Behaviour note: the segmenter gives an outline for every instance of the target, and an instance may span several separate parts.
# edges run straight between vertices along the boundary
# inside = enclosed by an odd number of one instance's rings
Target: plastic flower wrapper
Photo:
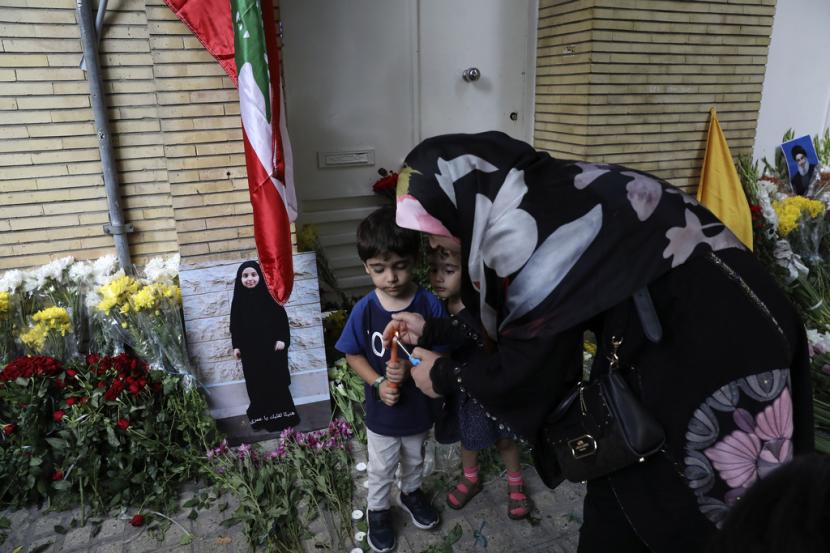
[[[13,339],[14,334],[13,330],[11,301],[12,297],[8,291],[0,290],[0,365],[4,365],[10,361],[15,354],[15,349]]]
[[[152,341],[143,331],[130,304],[130,297],[141,289],[141,284],[132,277],[127,275],[115,276],[106,283],[96,289],[97,296],[99,301],[95,306],[96,327],[107,336],[107,342],[120,342],[129,345],[139,357],[153,364],[161,364],[159,354]]]
[[[73,330],[79,344],[87,344],[91,341],[89,329],[90,323],[87,297],[93,293],[95,285],[94,263],[90,261],[77,261],[69,267],[68,275],[71,291],[71,311],[73,326]]]
[[[798,253],[809,266],[825,263],[821,251],[827,249],[827,243],[822,249],[822,242],[827,240],[828,227],[825,217],[827,207],[824,202],[796,195],[788,197],[782,200],[772,202],[772,206],[778,217],[778,234],[790,243],[794,252]]]
[[[193,379],[187,351],[181,312],[181,291],[177,285],[155,282],[144,286],[129,295],[130,311],[142,332],[153,345],[157,355],[157,368],[163,368],[184,376],[188,385],[193,384]]]
[[[32,292],[36,291],[39,295],[48,299],[46,303],[63,307],[71,307],[73,300],[72,295],[76,293],[69,276],[70,268],[75,261],[74,257],[68,256],[53,261],[34,270],[26,286],[30,287],[34,285]]]
[[[44,355],[62,360],[67,360],[77,355],[76,343],[74,338],[71,319],[67,309],[56,306],[52,306],[32,314],[32,325],[24,332],[20,333],[20,339],[29,354]]]

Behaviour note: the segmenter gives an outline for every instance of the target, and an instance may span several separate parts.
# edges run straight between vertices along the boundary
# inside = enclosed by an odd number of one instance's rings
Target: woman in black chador
[[[231,309],[230,328],[235,358],[241,359],[247,390],[250,400],[247,415],[254,429],[264,429],[274,432],[296,424],[300,421],[289,390],[290,381],[287,351],[290,341],[290,331],[286,312],[269,294],[257,262],[248,261],[240,265],[237,272]]]

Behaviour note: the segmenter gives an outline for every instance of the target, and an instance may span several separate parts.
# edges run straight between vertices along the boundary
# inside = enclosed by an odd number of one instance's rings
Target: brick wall
[[[703,156],[710,107],[715,106],[733,154],[751,154],[776,0],[717,0],[686,2],[659,0],[540,0],[537,71],[535,144],[555,155],[616,163],[651,172],[689,190],[696,188]]]
[[[185,264],[254,257],[255,253],[239,115],[238,96],[229,77],[161,0],[110,0],[99,47],[126,220],[134,224],[138,232],[129,236],[134,262],[141,264],[151,256],[180,251]],[[90,259],[114,251],[112,239],[101,231],[108,217],[87,82],[79,66],[81,50],[74,0],[0,0],[0,269],[34,266],[67,254]]]

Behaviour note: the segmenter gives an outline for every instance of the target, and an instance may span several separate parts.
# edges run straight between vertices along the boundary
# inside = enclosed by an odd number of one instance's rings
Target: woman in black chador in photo
[[[275,432],[298,423],[299,419],[289,388],[290,382],[287,351],[290,344],[290,331],[286,312],[269,294],[258,263],[254,261],[248,261],[240,265],[237,272],[231,309],[230,328],[235,357],[241,360],[250,404],[247,410],[247,415],[254,429],[264,429]]]

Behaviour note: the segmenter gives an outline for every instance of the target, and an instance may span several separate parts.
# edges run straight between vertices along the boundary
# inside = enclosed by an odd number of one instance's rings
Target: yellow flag
[[[751,250],[753,246],[752,223],[750,209],[724,135],[717,118],[716,111],[712,108],[706,148],[697,195],[697,200],[712,212]]]

